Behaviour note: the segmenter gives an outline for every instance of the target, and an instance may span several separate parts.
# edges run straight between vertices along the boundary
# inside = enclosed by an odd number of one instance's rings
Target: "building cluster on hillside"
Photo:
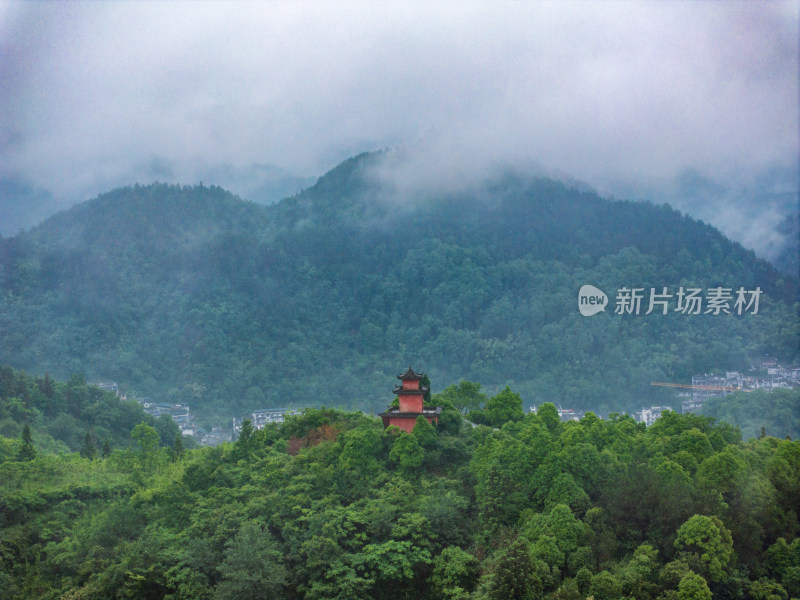
[[[127,400],[127,396],[121,392],[117,383],[113,382],[91,382],[89,385],[99,388],[107,392],[113,393],[118,399],[123,400]]]
[[[182,435],[193,436],[200,445],[215,446],[223,442],[231,441],[230,432],[220,427],[214,427],[210,432],[198,426],[196,416],[191,412],[188,404],[155,402],[152,398],[143,397],[139,398],[133,397],[142,408],[145,413],[156,418],[167,415],[175,422]],[[114,382],[96,382],[91,385],[115,394],[121,400],[127,400],[127,396],[121,392],[118,385]]]
[[[182,435],[190,435],[194,436],[196,432],[196,417],[190,412],[188,404],[155,402],[149,398],[137,398],[136,400],[142,407],[145,413],[157,418],[163,415],[167,415],[171,417],[180,430]]]
[[[634,418],[637,422],[644,423],[648,426],[652,425],[661,415],[663,411],[671,410],[671,407],[658,406],[654,406],[649,408],[644,408],[634,414]]]
[[[237,439],[242,429],[242,425],[245,420],[249,419],[255,429],[259,430],[264,428],[267,424],[274,423],[283,423],[286,416],[299,414],[299,411],[285,408],[273,408],[269,409],[264,409],[254,410],[242,417],[234,417],[232,425],[232,438]]]
[[[233,440],[230,432],[226,427],[214,427],[209,431],[198,427],[195,431],[194,438],[201,446],[216,446],[224,442],[229,442]]]
[[[189,404],[173,403],[175,404],[155,402],[148,398],[137,399],[146,413],[156,418],[165,415],[170,416],[180,430],[182,435],[193,436],[199,445],[206,446],[216,446],[224,442],[231,441],[231,434],[222,427],[214,427],[209,431],[198,426],[196,417],[189,409]]]
[[[681,413],[698,412],[707,400],[739,392],[749,392],[760,390],[790,389],[800,387],[800,367],[787,367],[780,365],[776,359],[768,357],[753,367],[753,371],[758,371],[758,374],[746,375],[738,371],[729,371],[722,375],[693,375],[691,384],[668,384],[685,389],[677,395],[681,400]],[[653,406],[634,413],[636,420],[651,425],[668,407]]]
[[[751,392],[757,390],[763,390],[788,389],[800,386],[800,367],[786,367],[779,365],[773,358],[762,363],[762,375],[746,375],[737,371],[726,372],[724,376],[704,374],[692,377],[691,392],[683,394],[682,407],[682,412],[692,412],[700,410],[704,402],[711,398],[721,397],[738,392]]]

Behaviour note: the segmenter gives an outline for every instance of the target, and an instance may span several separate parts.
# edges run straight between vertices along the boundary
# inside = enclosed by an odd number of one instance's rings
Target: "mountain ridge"
[[[694,371],[744,367],[752,353],[780,354],[786,360],[798,360],[792,303],[797,299],[797,283],[714,229],[665,206],[605,199],[551,180],[506,174],[476,189],[418,197],[397,208],[372,171],[384,155],[369,152],[345,161],[305,190],[272,206],[255,205],[214,186],[134,186],[115,190],[46,221],[30,231],[1,241],[0,360],[17,368],[60,375],[78,371],[118,381],[139,392],[184,401],[209,412],[222,413],[261,406],[341,404],[375,411],[386,404],[381,383],[401,365],[411,362],[430,371],[436,389],[465,377],[480,380],[490,388],[512,382],[528,397],[606,409],[630,409],[641,396],[668,402],[669,397],[649,389],[649,382],[690,376]],[[577,288],[588,282],[608,291],[624,286],[761,286],[765,293],[761,314],[720,319],[671,314],[627,319],[607,313],[587,320],[576,313]]]

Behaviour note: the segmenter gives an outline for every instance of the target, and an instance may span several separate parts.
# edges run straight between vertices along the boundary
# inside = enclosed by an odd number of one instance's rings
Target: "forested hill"
[[[144,599],[429,600],[620,600],[783,600],[800,597],[800,442],[767,437],[742,442],[737,428],[694,414],[666,413],[649,429],[625,415],[602,420],[589,412],[580,422],[560,423],[555,405],[541,404],[538,413],[524,416],[521,397],[505,390],[487,402],[500,419],[491,426],[468,427],[453,406],[444,407],[437,430],[420,417],[410,435],[361,413],[314,408],[258,431],[244,427],[236,443],[187,451],[158,448],[159,432],[142,422],[130,433],[135,447],[103,453],[105,457],[43,454],[20,441],[0,437],[0,576],[4,600],[140,598]]]
[[[490,390],[509,383],[529,403],[552,402],[602,411],[635,409],[644,404],[669,402],[668,392],[653,392],[650,381],[685,381],[694,373],[747,367],[752,358],[771,353],[787,363],[798,359],[797,284],[712,228],[664,206],[604,199],[551,180],[507,172],[467,191],[402,194],[378,178],[385,154],[366,154],[343,162],[306,191],[267,208],[246,202],[216,187],[138,186],[116,190],[53,217],[30,231],[0,242],[0,363],[65,378],[80,370],[90,379],[114,379],[133,392],[189,402],[195,410],[223,414],[256,407],[334,404],[376,410],[390,402],[391,377],[410,363],[430,374],[434,391],[462,378],[480,381]],[[638,316],[614,314],[614,296],[619,288],[663,288],[675,295],[679,287],[763,289],[758,314],[683,314],[674,310],[646,315],[647,297]],[[590,318],[578,313],[577,292],[583,284],[593,284],[609,294],[609,309]]]

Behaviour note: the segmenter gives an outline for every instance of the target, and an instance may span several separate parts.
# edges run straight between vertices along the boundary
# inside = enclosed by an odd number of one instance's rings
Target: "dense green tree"
[[[84,458],[92,460],[97,457],[97,451],[92,434],[88,431],[84,437],[84,441],[80,451],[80,455]]]
[[[650,545],[642,544],[635,550],[632,557],[621,571],[620,576],[623,586],[623,591],[626,595],[642,600],[656,597],[658,589],[659,568],[658,551]]]
[[[716,516],[694,515],[678,529],[674,545],[686,553],[694,556],[707,574],[714,580],[721,580],[724,574],[734,556],[731,536],[729,531]]]
[[[431,405],[431,384],[430,379],[427,373],[423,373],[420,379],[420,386],[426,389],[423,395],[423,405]]]
[[[389,458],[400,467],[401,470],[408,474],[414,473],[422,464],[425,455],[425,451],[419,444],[416,438],[412,434],[402,433],[395,441],[389,453]]]
[[[457,435],[460,431],[462,424],[462,415],[454,408],[450,406],[445,406],[441,412],[438,419],[438,430],[441,432],[446,434]]]
[[[513,479],[498,466],[492,465],[476,487],[476,503],[484,530],[489,534],[495,535],[501,528],[513,526],[517,521],[525,506],[526,496],[519,482]]]
[[[215,597],[221,600],[256,600],[264,598],[283,598],[283,590],[286,579],[286,570],[281,561],[281,553],[277,544],[268,531],[265,531],[262,525],[254,521],[245,521],[234,538],[227,543],[220,568],[221,581],[216,588]]]
[[[698,464],[710,456],[713,452],[712,447],[707,435],[703,434],[697,427],[682,431],[677,442],[677,450],[686,452],[694,458]]]
[[[424,416],[421,415],[417,417],[412,433],[419,445],[426,449],[435,447],[438,441],[438,437],[435,429]]]
[[[721,452],[716,453],[704,460],[697,471],[698,484],[708,489],[717,491],[726,496],[742,484],[747,471],[747,466],[741,451],[734,446],[728,446]]]
[[[493,577],[489,593],[490,598],[498,600],[535,600],[541,597],[542,589],[542,583],[534,572],[532,560],[525,542],[521,539],[515,539],[506,550],[502,551],[493,569]]]
[[[383,469],[379,460],[384,450],[383,442],[379,433],[373,428],[360,427],[347,432],[341,437],[344,445],[337,461],[337,469],[342,487],[346,496],[352,498],[361,497],[374,484],[375,478],[380,476]],[[406,461],[415,462],[407,456],[399,461],[402,468],[411,468],[404,465]]]
[[[547,402],[537,406],[537,417],[547,428],[552,434],[556,435],[560,430],[560,420],[556,406],[552,403]]]
[[[156,460],[160,438],[158,432],[152,427],[143,422],[134,427],[131,433],[131,438],[139,445],[139,456],[141,464],[148,466],[153,466]]]
[[[794,539],[792,543],[788,544],[785,539],[781,537],[767,549],[766,554],[765,566],[773,581],[780,582],[788,594],[793,598],[800,596],[800,537]]]
[[[159,435],[162,445],[172,448],[176,436],[180,434],[180,430],[175,422],[170,415],[163,414],[156,419],[153,425]]]
[[[435,403],[444,402],[448,402],[457,410],[464,414],[479,408],[487,402],[487,396],[481,392],[481,384],[474,382],[463,380],[455,384],[451,384],[440,393],[435,395],[433,401]]]
[[[478,561],[475,557],[456,546],[447,546],[434,560],[434,566],[431,581],[432,590],[436,597],[445,600],[463,600],[467,598],[477,581],[478,571],[477,572]]]
[[[619,580],[607,571],[602,571],[593,576],[590,588],[590,594],[597,600],[614,600],[620,597],[622,592],[622,586]]]
[[[788,595],[785,589],[778,582],[771,581],[766,578],[762,578],[750,584],[749,597],[755,600],[788,600]]]
[[[403,586],[408,589],[422,568],[432,563],[431,555],[428,550],[417,547],[407,540],[398,541],[390,540],[379,544],[369,544],[364,546],[356,561],[358,568],[371,576],[375,583],[375,590],[374,597],[381,598],[388,598],[394,595],[391,590],[396,586]]]
[[[588,595],[591,586],[592,578],[591,571],[586,567],[581,567],[576,574],[575,580],[580,592],[582,596]]]
[[[24,425],[20,438],[20,447],[17,453],[17,460],[22,461],[29,461],[36,457],[36,450],[33,445],[30,426],[27,424]]]
[[[797,523],[797,515],[800,515],[800,441],[783,440],[778,443],[767,467],[767,474],[776,492],[776,498],[778,506],[789,515],[795,515],[794,519],[790,516],[782,535],[796,535],[800,529]]]
[[[800,597],[800,566],[792,566],[787,568],[781,580],[782,586],[792,599]]]
[[[183,457],[185,453],[185,449],[183,443],[183,437],[181,433],[177,433],[175,437],[174,443],[171,449],[171,455],[173,462],[179,460]]]
[[[351,471],[357,471],[363,473],[367,476],[374,476],[380,468],[378,461],[383,446],[380,434],[373,428],[360,427],[348,432],[343,437],[344,446],[339,456],[338,464],[341,468]]]
[[[40,389],[43,395],[48,399],[52,399],[55,393],[55,388],[53,380],[50,377],[48,373],[46,373],[44,378],[40,384]]]
[[[544,502],[544,509],[549,510],[560,504],[566,505],[578,514],[583,514],[590,507],[591,503],[589,498],[585,491],[577,484],[572,476],[569,472],[562,472],[557,475],[552,484],[547,491],[547,495]]]
[[[557,587],[561,580],[561,570],[566,562],[566,556],[559,546],[557,538],[553,535],[543,534],[530,546],[531,557],[534,561],[534,569],[537,575],[540,579],[545,590],[549,591]]]
[[[689,572],[681,580],[678,586],[678,596],[680,600],[712,600],[712,594],[705,580],[699,575]]]
[[[522,398],[507,386],[502,391],[488,400],[484,412],[485,417],[488,424],[496,427],[500,427],[510,421],[519,421],[523,419],[524,415],[522,408]]]
[[[238,456],[245,459],[249,459],[252,455],[255,449],[255,441],[254,434],[255,430],[250,419],[243,419],[242,426],[236,445],[236,451]]]

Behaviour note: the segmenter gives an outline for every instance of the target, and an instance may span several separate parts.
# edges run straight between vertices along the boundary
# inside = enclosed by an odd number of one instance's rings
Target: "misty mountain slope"
[[[798,210],[798,171],[796,165],[785,168],[774,166],[761,170],[757,175],[735,181],[717,182],[696,170],[688,169],[680,175],[673,184],[648,197],[660,197],[695,217],[712,223],[721,230],[747,247],[755,249],[760,256],[772,262],[781,272],[797,277],[800,227],[797,220]]]
[[[777,229],[780,234],[784,235],[787,241],[778,254],[774,261],[776,266],[781,272],[797,274],[800,277],[800,212],[796,212],[788,215],[782,220]]]
[[[0,236],[9,236],[15,234],[24,228],[37,224],[43,217],[57,211],[56,202],[51,193],[19,178],[0,176],[0,218]]]
[[[437,192],[411,198],[385,198],[386,192],[372,171],[381,164],[382,153],[359,155],[343,163],[321,178],[316,185],[271,208],[276,227],[293,236],[301,230],[322,234],[334,232],[333,224],[350,234],[358,232],[356,244],[367,242],[373,252],[379,252],[383,246],[391,244],[394,250],[406,251],[431,238],[462,246],[478,245],[487,250],[494,261],[505,261],[530,255],[539,260],[557,260],[571,266],[595,265],[600,258],[630,247],[655,257],[662,265],[707,259],[708,263],[698,264],[699,273],[682,273],[706,277],[733,278],[743,286],[767,285],[770,293],[790,301],[796,297],[796,280],[783,277],[768,263],[724,236],[716,229],[682,214],[666,205],[656,206],[646,202],[610,201],[590,192],[575,190],[558,181],[512,173],[506,173],[483,183],[468,192]],[[300,236],[294,243],[305,243],[304,252],[312,255],[317,244],[313,236]],[[341,235],[341,244],[348,245],[350,236]],[[377,263],[384,266],[389,257],[381,256]]]
[[[602,410],[629,410],[651,400],[666,402],[669,396],[650,387],[650,381],[684,380],[696,372],[746,367],[751,357],[766,353],[797,361],[796,283],[710,227],[663,206],[606,200],[550,180],[509,173],[459,192],[433,191],[401,196],[380,178],[383,154],[364,154],[342,163],[305,191],[268,208],[242,201],[218,188],[153,185],[116,190],[48,220],[30,232],[0,242],[2,262],[0,308],[0,363],[61,376],[79,370],[92,378],[113,379],[142,394],[187,401],[198,410],[220,414],[261,406],[340,404],[368,409],[382,408],[391,398],[387,380],[407,363],[430,373],[435,390],[464,377],[491,387],[509,383],[530,402],[550,401]],[[588,319],[577,313],[577,290],[586,282],[602,288],[611,298],[619,287],[739,287],[764,289],[759,315],[614,315],[612,309]]]
[[[218,188],[184,188],[157,184],[116,190],[52,217],[31,231],[4,241],[2,283],[6,318],[47,325],[33,347],[44,347],[41,367],[57,372],[83,370],[88,356],[126,353],[138,343],[147,344],[149,333],[163,329],[165,323],[182,310],[180,302],[189,298],[201,303],[214,295],[214,287],[225,280],[229,260],[235,260],[235,253],[220,252],[221,247],[239,248],[246,237],[246,245],[257,244],[267,224],[262,207],[245,202]],[[4,348],[8,348],[20,330],[4,334]]]

